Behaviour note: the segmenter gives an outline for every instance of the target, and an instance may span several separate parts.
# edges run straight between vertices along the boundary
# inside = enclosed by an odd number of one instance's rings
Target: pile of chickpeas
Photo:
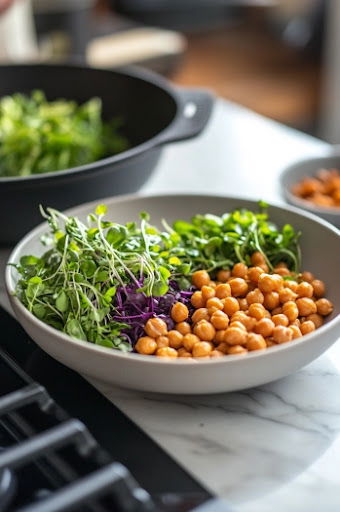
[[[255,350],[263,350],[275,345],[292,341],[315,330],[323,324],[323,319],[333,311],[333,305],[328,299],[324,298],[325,286],[323,282],[317,279],[308,271],[298,276],[297,280],[289,279],[291,274],[285,263],[279,263],[271,274],[261,252],[254,252],[251,258],[251,267],[239,262],[230,270],[220,270],[217,274],[217,280],[213,281],[205,270],[195,272],[192,276],[192,282],[196,289],[190,298],[195,311],[190,315],[188,307],[180,302],[175,303],[171,310],[171,317],[175,323],[174,329],[168,331],[166,323],[160,318],[150,318],[145,325],[145,336],[138,339],[135,348],[138,353],[173,358],[208,358],[223,357],[227,355],[243,355]]]
[[[311,202],[316,205],[322,207],[336,207],[340,208],[340,171],[336,169],[322,169],[317,172],[316,177],[306,177],[297,183],[292,188],[292,193],[297,196]]]

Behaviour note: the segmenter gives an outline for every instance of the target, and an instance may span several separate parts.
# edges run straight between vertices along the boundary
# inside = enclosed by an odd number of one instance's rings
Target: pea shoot
[[[194,290],[191,283],[191,275],[198,270],[206,269],[213,277],[221,269],[230,268],[237,262],[249,265],[251,256],[256,251],[261,252],[271,270],[279,261],[285,261],[289,269],[297,274],[300,265],[299,236],[289,224],[279,229],[269,220],[265,204],[261,202],[257,213],[246,210],[237,210],[220,216],[196,214],[190,222],[179,220],[170,225],[163,220],[163,231],[151,224],[147,212],[141,212],[139,222],[128,222],[122,225],[105,219],[107,209],[105,205],[98,205],[85,222],[50,208],[41,212],[48,222],[49,230],[41,239],[47,249],[42,256],[26,255],[15,265],[20,277],[17,284],[16,293],[20,300],[37,318],[75,338],[123,351],[131,351],[143,331],[146,321],[155,316],[162,318],[171,330],[173,321],[170,316],[171,307],[178,301],[188,305]]]

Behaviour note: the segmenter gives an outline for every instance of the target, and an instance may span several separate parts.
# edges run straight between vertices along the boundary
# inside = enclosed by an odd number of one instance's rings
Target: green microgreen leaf
[[[76,319],[69,319],[65,325],[65,329],[66,333],[75,338],[86,341],[86,339],[87,339],[80,322]]]
[[[69,305],[69,299],[65,291],[63,290],[61,290],[58,294],[57,298],[56,299],[56,307],[60,312],[64,312],[68,311]]]
[[[97,206],[95,210],[96,215],[101,216],[101,215],[105,215],[107,212],[107,206],[105,204],[101,204]]]
[[[252,252],[260,251],[271,269],[281,261],[285,261],[291,271],[298,276],[300,263],[299,234],[289,223],[279,229],[268,217],[265,205],[261,203],[259,213],[241,209],[218,216],[210,214],[197,214],[191,220],[177,220],[171,227],[163,220],[164,232],[149,224],[149,215],[142,211],[140,223],[129,222],[124,225],[105,220],[106,206],[98,205],[95,214],[89,214],[85,225],[77,217],[70,217],[50,208],[42,211],[49,225],[49,232],[44,235],[50,239],[49,249],[40,257],[25,254],[15,266],[19,274],[16,292],[22,302],[37,318],[75,338],[119,350],[127,351],[132,350],[125,331],[130,327],[125,321],[117,322],[118,301],[122,291],[133,283],[137,291],[148,296],[163,297],[174,280],[182,291],[191,288],[191,274],[197,270],[207,269],[213,278],[219,269],[232,267],[237,261],[250,265]]]

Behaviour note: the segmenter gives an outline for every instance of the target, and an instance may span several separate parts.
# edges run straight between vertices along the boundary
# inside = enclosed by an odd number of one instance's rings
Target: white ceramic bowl
[[[324,326],[312,333],[293,342],[273,347],[264,351],[253,352],[243,356],[231,356],[210,360],[169,360],[136,354],[126,354],[72,338],[45,324],[32,315],[13,294],[17,277],[15,269],[9,265],[6,272],[6,287],[17,318],[26,331],[39,346],[54,358],[84,375],[115,385],[146,391],[182,394],[196,394],[232,391],[259,385],[281,378],[309,363],[325,351],[340,336],[340,275],[339,270],[340,234],[334,227],[316,217],[293,208],[284,208],[272,206],[269,210],[271,219],[279,225],[289,223],[302,232],[301,244],[303,257],[303,268],[310,270],[326,283],[328,296],[335,304],[335,311]],[[257,209],[257,204],[253,201],[215,196],[181,195],[147,197],[129,196],[107,199],[108,218],[120,222],[136,220],[140,211],[148,211],[155,225],[164,217],[171,222],[177,218],[190,219],[195,213],[206,213],[221,214],[239,207]],[[16,247],[10,257],[10,262],[18,262],[21,256],[27,254],[40,254],[44,251],[39,242],[40,237],[46,230],[46,224],[42,224],[26,236]],[[67,212],[82,219],[95,208],[96,203],[88,203]]]
[[[320,217],[340,228],[340,208],[328,208],[315,205],[311,202],[296,196],[292,192],[292,186],[305,177],[315,177],[318,170],[335,168],[340,169],[340,148],[337,146],[337,151],[333,151],[331,155],[326,156],[309,158],[295,162],[282,171],[280,178],[280,181],[282,193],[287,202],[292,205],[303,209]]]

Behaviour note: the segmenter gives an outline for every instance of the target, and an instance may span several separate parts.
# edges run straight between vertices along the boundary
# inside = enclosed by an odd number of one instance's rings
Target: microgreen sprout
[[[300,265],[299,233],[295,232],[292,226],[286,225],[279,229],[269,220],[265,204],[261,203],[258,213],[242,209],[218,216],[209,214],[197,214],[190,221],[178,220],[171,226],[163,220],[164,232],[152,225],[148,213],[141,212],[139,226],[135,221],[121,224],[106,220],[107,207],[101,204],[84,220],[64,214],[52,208],[41,211],[49,226],[49,232],[42,237],[42,242],[48,250],[41,256],[24,255],[16,266],[19,276],[16,293],[25,306],[40,320],[76,338],[103,346],[131,352],[137,339],[143,332],[143,325],[151,316],[161,316],[171,325],[170,310],[174,301],[181,301],[189,305],[192,291],[191,274],[197,270],[207,269],[213,278],[219,269],[232,267],[237,261],[249,265],[252,253],[258,251],[262,252],[270,270],[281,261],[285,261],[292,272],[298,273]]]

